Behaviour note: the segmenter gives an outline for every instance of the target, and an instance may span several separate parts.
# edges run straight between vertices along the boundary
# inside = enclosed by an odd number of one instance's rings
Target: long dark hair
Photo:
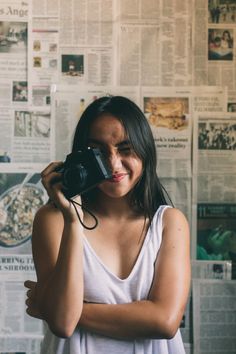
[[[79,121],[75,131],[72,149],[72,152],[86,148],[88,143],[89,130],[92,123],[96,118],[104,114],[109,114],[120,120],[125,130],[131,145],[138,157],[142,160],[143,166],[143,174],[131,193],[131,202],[151,221],[158,207],[161,205],[171,203],[168,195],[160,182],[156,172],[157,160],[155,142],[148,122],[144,114],[136,104],[127,98],[120,96],[106,96],[98,99],[91,103],[84,111]],[[87,192],[87,199],[91,198],[91,192]],[[86,193],[82,196],[86,198]]]

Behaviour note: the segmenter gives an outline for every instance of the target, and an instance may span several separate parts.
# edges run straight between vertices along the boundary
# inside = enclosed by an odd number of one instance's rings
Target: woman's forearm
[[[109,337],[128,340],[142,338],[156,338],[154,339],[170,338],[174,336],[178,328],[181,317],[181,314],[176,316],[163,306],[148,300],[138,301],[126,304],[95,304],[85,303],[83,309],[79,324],[81,326],[87,330]]]

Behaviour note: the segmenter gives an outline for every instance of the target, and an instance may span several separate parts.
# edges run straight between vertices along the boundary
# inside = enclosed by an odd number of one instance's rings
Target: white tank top
[[[160,206],[155,214],[151,225],[147,233],[140,252],[132,271],[126,279],[121,279],[115,275],[106,267],[90,245],[84,236],[84,300],[89,302],[115,304],[124,303],[128,303],[134,301],[147,299],[154,275],[154,266],[159,248],[162,240],[162,218],[164,210],[169,206]],[[52,334],[47,325],[45,325],[46,331],[44,340],[42,344],[41,354],[184,354],[185,352],[179,329],[173,338],[169,340],[163,339],[154,339],[118,340],[101,336],[84,330],[76,329],[73,335],[67,339],[59,338]]]

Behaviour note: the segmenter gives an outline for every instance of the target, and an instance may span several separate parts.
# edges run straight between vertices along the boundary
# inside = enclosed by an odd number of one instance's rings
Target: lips
[[[112,177],[109,181],[115,183],[117,183],[124,179],[128,174],[129,173],[116,173],[118,174],[113,174]]]

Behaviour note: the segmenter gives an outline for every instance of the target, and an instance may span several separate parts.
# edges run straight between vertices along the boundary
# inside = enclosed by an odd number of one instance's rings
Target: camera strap
[[[96,216],[89,210],[81,204],[72,199],[69,199],[69,200],[72,204],[75,210],[79,220],[81,224],[84,228],[88,230],[92,230],[96,228],[98,224],[98,220]],[[77,205],[83,209],[90,215],[91,215],[95,222],[96,223],[92,226],[88,226],[84,224],[81,218],[77,209],[76,205]]]

